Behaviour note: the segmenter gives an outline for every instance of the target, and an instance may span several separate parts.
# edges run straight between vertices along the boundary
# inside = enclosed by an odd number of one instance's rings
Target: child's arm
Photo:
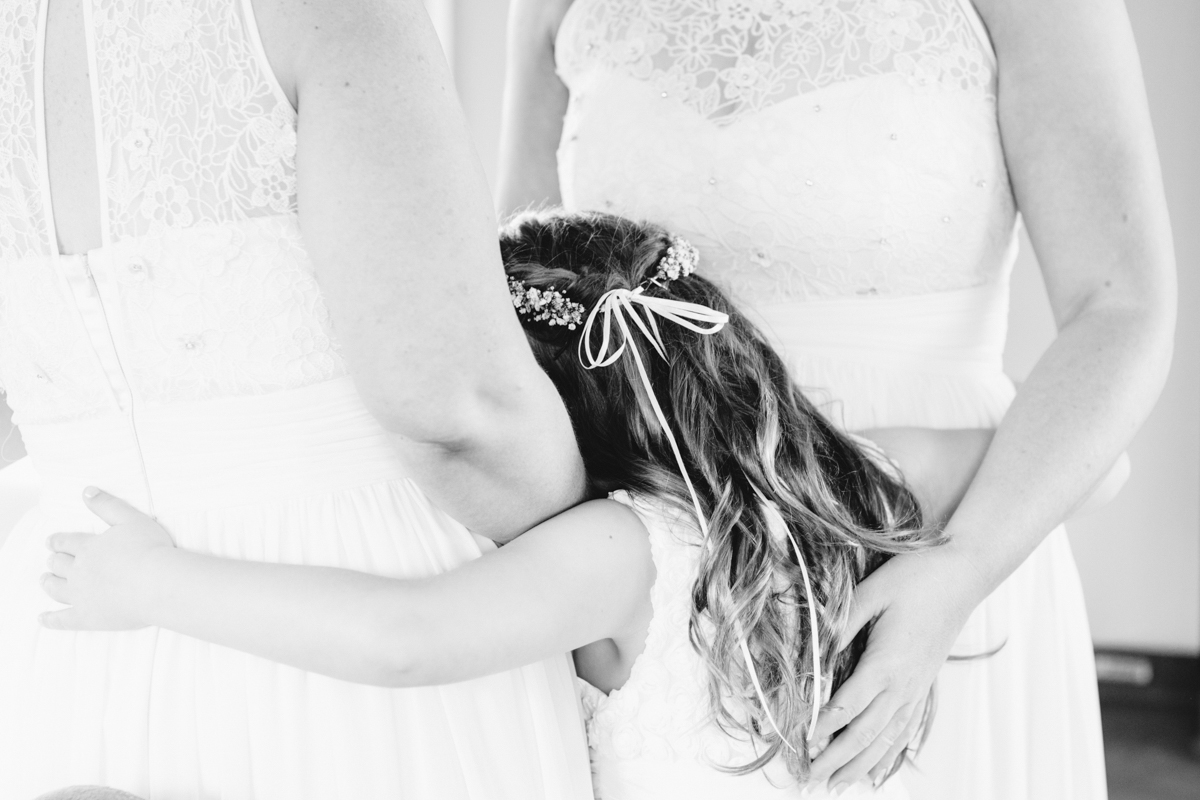
[[[585,503],[539,525],[501,549],[444,574],[413,580],[392,579],[343,569],[279,565],[216,558],[174,548],[158,523],[103,492],[87,502],[112,527],[102,535],[58,534],[51,538],[53,574],[45,577],[46,592],[72,607],[42,617],[48,627],[72,629],[125,629],[154,625],[297,667],[354,682],[388,686],[413,686],[454,682],[519,666],[593,642],[624,634],[641,619],[655,575],[645,528],[631,509],[607,499]]]
[[[927,520],[943,525],[953,513],[973,480],[994,436],[994,429],[967,429],[881,428],[864,431],[859,434],[877,444],[898,467],[917,498]],[[1094,488],[1092,493],[1073,514],[1078,516],[1097,509],[1113,499],[1127,480],[1130,471],[1128,456],[1123,453],[1104,479]]]

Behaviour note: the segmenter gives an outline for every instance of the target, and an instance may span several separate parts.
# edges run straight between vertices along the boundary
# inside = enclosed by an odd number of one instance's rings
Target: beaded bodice
[[[327,313],[299,234],[295,182],[296,114],[271,71],[260,43],[250,0],[83,0],[100,180],[103,247],[79,256],[59,256],[48,181],[42,68],[46,22],[46,0],[7,0],[0,8],[0,375],[19,421],[35,423],[77,418],[108,410],[128,410],[135,403],[161,404],[262,393],[307,385],[346,374],[329,331]]]
[[[912,295],[983,285],[1005,270],[1016,217],[997,126],[995,62],[987,35],[969,0],[575,0],[559,30],[556,47],[557,68],[571,95],[558,156],[563,199],[567,207],[605,210],[660,222],[701,247],[703,271],[720,279],[750,305],[858,295]]]

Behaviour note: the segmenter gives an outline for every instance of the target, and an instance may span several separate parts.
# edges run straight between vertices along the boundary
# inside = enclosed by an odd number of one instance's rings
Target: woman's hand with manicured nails
[[[46,628],[73,630],[128,630],[148,626],[146,614],[151,605],[146,578],[154,572],[149,563],[156,555],[174,549],[174,544],[166,530],[155,520],[105,492],[90,487],[84,491],[84,500],[90,510],[111,526],[103,534],[57,533],[46,539],[49,549],[48,572],[42,576],[42,587],[51,598],[70,607],[44,613],[40,618]]]

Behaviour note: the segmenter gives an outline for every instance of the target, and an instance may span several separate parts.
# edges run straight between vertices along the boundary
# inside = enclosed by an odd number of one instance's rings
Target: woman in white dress
[[[446,571],[492,548],[429,501],[412,479],[473,530],[502,541],[575,501],[582,487],[582,469],[562,402],[530,355],[506,293],[486,187],[455,106],[440,49],[419,1],[360,2],[12,0],[0,7],[0,375],[42,486],[38,507],[12,530],[0,555],[0,798],[22,800],[67,784],[103,784],[152,800],[163,798],[420,798],[585,800],[592,792],[571,669],[565,656],[446,688],[392,690],[329,679],[164,631],[79,633],[42,629],[37,614],[51,608],[39,586],[49,532],[99,525],[79,499],[86,484],[104,485],[160,519],[190,549],[231,557],[351,568],[385,575],[418,576]]]
[[[225,559],[176,548],[164,527],[104,492],[85,490],[88,507],[114,526],[101,535],[56,533],[46,590],[69,607],[45,616],[47,626],[92,629],[157,626],[299,666],[326,670],[331,647],[360,669],[334,677],[361,678],[371,670],[397,686],[452,683],[572,648],[590,718],[589,736],[596,797],[605,800],[712,799],[787,800],[806,784],[813,754],[827,743],[810,740],[823,698],[852,671],[863,637],[849,651],[830,646],[846,633],[855,585],[893,553],[928,549],[942,542],[940,525],[964,489],[990,442],[990,431],[891,431],[888,452],[905,459],[911,491],[873,445],[840,432],[794,386],[779,355],[715,285],[694,274],[699,252],[660,227],[603,214],[556,211],[522,214],[502,231],[502,248],[515,308],[538,359],[564,397],[587,469],[592,499],[532,529],[499,550],[441,575],[408,582],[350,571]],[[859,785],[854,796],[908,800],[903,785],[894,779],[879,789]],[[827,787],[815,785],[810,794],[830,798]]]
[[[872,776],[913,738],[918,698],[938,675],[939,713],[915,769],[904,776],[919,799],[1102,798],[1106,794],[1094,669],[1080,584],[1060,523],[1111,465],[1148,412],[1166,375],[1174,317],[1174,263],[1155,150],[1132,36],[1120,0],[1086,4],[1055,0],[1033,5],[997,0],[804,0],[778,3],[747,0],[517,0],[513,9],[500,193],[505,210],[551,201],[658,221],[699,245],[706,274],[726,284],[774,336],[802,386],[827,392],[831,411],[850,429],[910,425],[947,428],[999,427],[989,455],[949,527],[954,544],[921,558],[897,557],[860,587],[860,621],[876,618],[866,656],[827,710],[821,733],[848,726],[813,768],[839,785]],[[1018,206],[1037,248],[1061,334],[1017,394],[1001,369]],[[947,654],[977,655],[1000,649],[992,658],[944,663]]]

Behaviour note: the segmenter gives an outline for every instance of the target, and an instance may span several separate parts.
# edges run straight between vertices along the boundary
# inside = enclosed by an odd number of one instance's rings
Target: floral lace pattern
[[[743,800],[778,800],[802,796],[781,758],[750,774],[731,775],[721,769],[750,763],[758,757],[753,742],[729,735],[717,725],[710,712],[705,664],[690,642],[691,591],[699,565],[700,534],[693,517],[654,498],[617,491],[609,497],[630,507],[646,526],[656,575],[651,594],[653,613],[643,651],[635,661],[625,685],[607,695],[579,679],[593,770],[593,783],[597,800],[685,797],[694,800],[737,797]],[[877,789],[863,785],[853,787],[847,797],[877,800],[908,800],[908,794],[896,780]],[[808,786],[803,796],[832,799],[834,793],[826,786]]]
[[[979,286],[995,280],[1007,266],[1016,215],[999,136],[992,55],[962,0],[577,0],[559,31],[555,58],[571,95],[558,156],[563,203],[570,208],[606,210],[663,224],[701,248],[700,272],[725,284],[739,300],[753,306],[833,297],[914,295]]]
[[[565,47],[560,51],[559,68],[569,78],[587,66],[601,63],[674,94],[704,117],[725,125],[784,100],[854,78],[898,73],[918,87],[944,86],[982,93],[992,92],[989,58],[957,4],[910,0],[595,0],[576,0],[577,16],[564,24]]]
[[[627,683],[607,696],[582,681],[590,748],[604,758],[617,760],[694,761],[706,770],[715,765],[727,765],[754,758],[752,745],[731,738],[711,720],[706,684],[706,666],[689,641],[690,597],[698,566],[699,531],[690,519],[656,501],[631,496],[622,490],[610,497],[631,507],[647,527],[657,576],[651,594],[653,613],[643,653],[635,660]]]
[[[276,87],[251,38],[253,32],[241,2],[205,0],[92,0],[98,86],[97,106],[111,160],[106,171],[109,222],[112,240],[188,227],[201,222],[216,223],[296,211],[295,185],[296,115]]]
[[[0,5],[0,260],[17,258],[31,252],[44,252],[49,246],[47,235],[48,228],[42,201],[38,165],[34,94],[36,41],[38,26],[38,0],[13,0]]]
[[[0,8],[0,373],[19,422],[34,423],[80,418],[136,402],[159,404],[254,394],[297,388],[347,374],[330,329],[328,313],[299,233],[296,211],[296,114],[275,81],[258,42],[249,0],[86,0],[94,62],[105,246],[84,256],[57,257],[44,191],[36,78],[43,48],[36,35],[45,0],[17,0]]]

